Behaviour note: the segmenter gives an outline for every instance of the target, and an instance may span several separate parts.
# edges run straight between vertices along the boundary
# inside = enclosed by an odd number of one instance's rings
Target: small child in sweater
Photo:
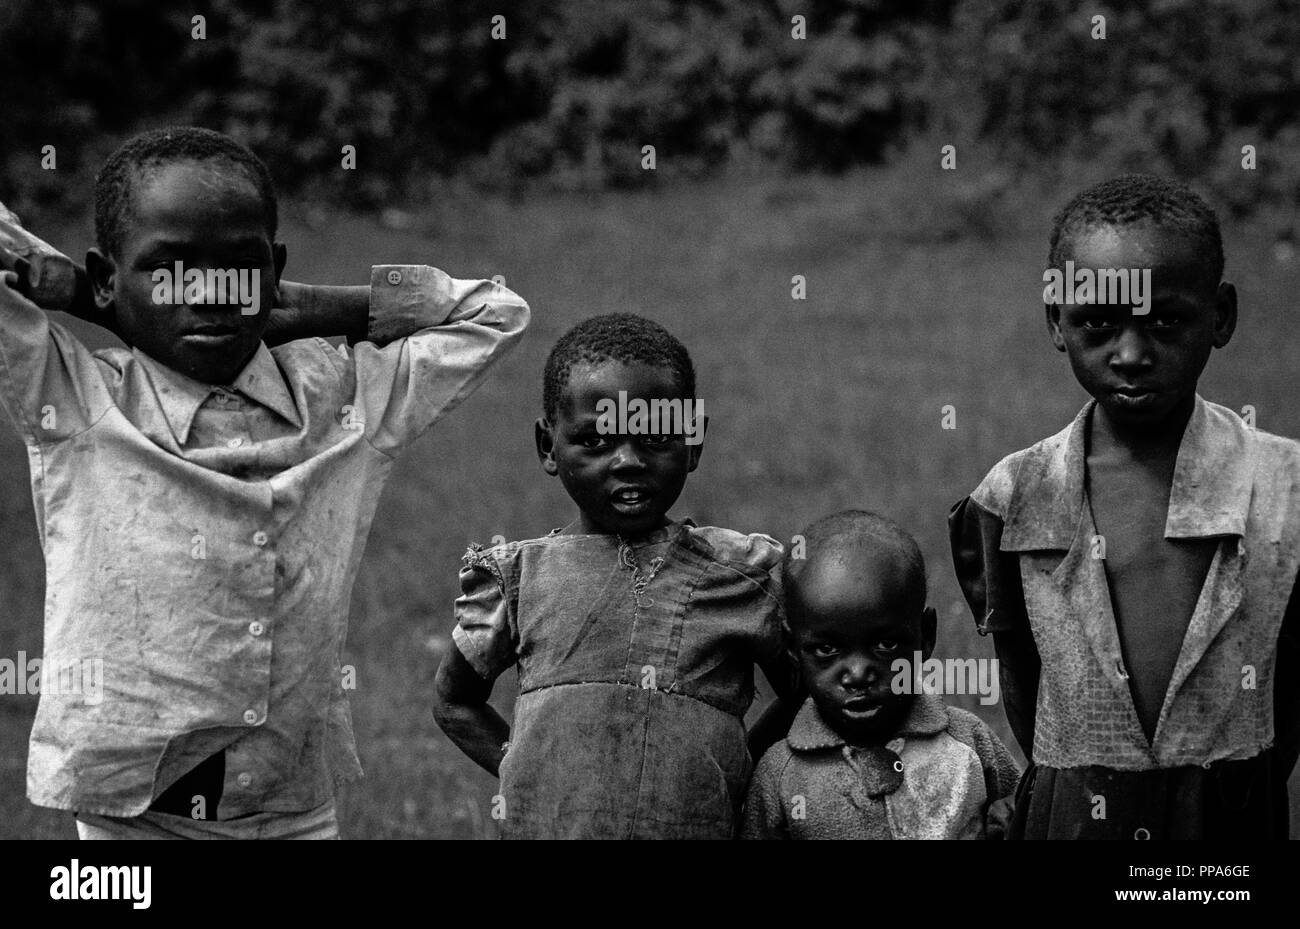
[[[922,556],[913,538],[891,521],[870,512],[848,511],[829,516],[804,530],[805,559],[785,558],[784,569],[787,642],[809,696],[786,737],[762,757],[749,788],[742,830],[743,838],[800,839],[984,838],[998,829],[986,829],[995,800],[994,818],[1005,809],[1018,777],[1017,765],[996,735],[972,713],[945,705],[937,695],[917,692],[897,669],[911,669],[916,653],[928,660],[936,639],[936,614],[926,603],[926,576]]]

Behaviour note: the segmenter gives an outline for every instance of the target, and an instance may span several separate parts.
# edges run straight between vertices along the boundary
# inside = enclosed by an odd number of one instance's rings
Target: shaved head
[[[856,600],[867,597],[883,608],[890,607],[918,616],[926,604],[927,586],[923,557],[913,537],[891,520],[869,511],[852,510],[838,513],[820,520],[804,530],[804,558],[792,557],[793,548],[787,552],[783,572],[788,614],[792,624],[797,624],[807,608],[815,611],[834,606],[845,592],[854,591]]]

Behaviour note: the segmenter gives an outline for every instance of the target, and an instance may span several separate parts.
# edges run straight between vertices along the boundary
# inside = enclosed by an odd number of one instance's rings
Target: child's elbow
[[[445,732],[454,727],[457,716],[457,707],[435,692],[432,708],[432,713],[434,720],[441,730]]]
[[[435,678],[432,709],[435,722],[446,732],[459,728],[465,719],[474,712],[474,700],[465,693],[452,662],[444,661],[440,667]]]
[[[433,717],[441,728],[446,729],[447,723],[455,718],[461,708],[459,701],[455,699],[454,686],[444,668],[440,667],[435,679],[432,706]]]

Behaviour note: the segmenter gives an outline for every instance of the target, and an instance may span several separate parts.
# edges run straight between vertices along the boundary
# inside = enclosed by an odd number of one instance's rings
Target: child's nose
[[[841,685],[848,689],[863,689],[874,683],[876,677],[872,664],[864,657],[859,656],[850,658],[845,662],[841,677]]]
[[[183,301],[186,306],[223,307],[234,305],[228,294],[222,294],[220,286],[214,286],[205,270],[201,278],[187,282],[183,295]]]
[[[1144,332],[1137,326],[1125,326],[1120,331],[1111,362],[1113,367],[1120,368],[1132,368],[1142,366],[1149,363],[1149,342]]]
[[[644,461],[637,448],[635,443],[628,441],[618,446],[613,464],[613,470],[636,470],[644,467]]]

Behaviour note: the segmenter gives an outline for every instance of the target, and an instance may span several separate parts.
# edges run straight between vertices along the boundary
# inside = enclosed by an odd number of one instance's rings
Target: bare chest
[[[1097,535],[1092,551],[1103,558],[1114,618],[1137,712],[1149,739],[1153,735],[1166,692],[1187,629],[1217,547],[1217,540],[1171,540],[1164,537],[1173,465],[1167,467],[1123,468],[1089,464],[1089,498]]]

